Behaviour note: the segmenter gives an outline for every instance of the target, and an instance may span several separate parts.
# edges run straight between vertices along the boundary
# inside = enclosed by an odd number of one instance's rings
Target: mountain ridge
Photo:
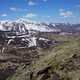
[[[46,32],[69,32],[67,33],[72,32],[70,33],[80,32],[80,24],[76,24],[62,23],[53,23],[39,22],[33,21],[26,19],[16,19],[18,20],[9,21],[11,20],[0,21],[0,30],[5,31],[12,31],[24,33],[23,32],[25,33],[28,29],[28,31],[33,31]]]

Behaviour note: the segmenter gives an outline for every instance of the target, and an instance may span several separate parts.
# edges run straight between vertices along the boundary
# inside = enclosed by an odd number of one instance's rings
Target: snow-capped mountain
[[[49,24],[45,23],[42,23],[28,20],[20,19],[13,21],[8,20],[4,21],[0,21],[0,30],[6,31],[10,31],[21,32],[26,32],[27,30],[30,31],[30,30],[44,32],[56,32],[61,30],[57,28],[52,27],[54,28],[49,27]]]

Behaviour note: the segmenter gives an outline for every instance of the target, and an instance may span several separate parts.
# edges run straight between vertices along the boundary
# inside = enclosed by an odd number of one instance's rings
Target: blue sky
[[[39,21],[44,21],[57,23],[64,22],[76,23],[80,23],[80,0],[0,0],[0,20],[4,20],[9,19],[14,20],[12,19],[22,18],[34,20]]]

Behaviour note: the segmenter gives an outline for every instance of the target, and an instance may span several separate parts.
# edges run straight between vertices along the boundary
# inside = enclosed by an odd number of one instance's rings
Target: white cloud
[[[15,12],[18,11],[27,11],[26,7],[25,9],[13,7],[12,7],[8,9]]]
[[[75,6],[79,8],[80,8],[80,4],[79,4],[77,5]]]
[[[44,0],[42,1],[47,2],[49,0]]]
[[[3,14],[0,16],[5,17],[7,16],[7,14]]]
[[[32,18],[37,16],[37,15],[33,13],[29,13],[25,16],[24,17],[28,18]]]
[[[40,16],[43,18],[51,18],[51,16]]]
[[[73,16],[73,13],[70,11],[66,11],[63,9],[58,10],[60,11],[60,16],[64,17],[67,18],[65,17],[69,17]]]
[[[29,1],[28,4],[29,6],[33,6],[37,4],[36,3],[32,1]]]
[[[66,11],[63,9],[59,9],[60,12]]]
[[[52,16],[47,16],[45,17],[50,18]]]
[[[11,7],[10,10],[13,11],[17,11],[17,8],[13,7]]]

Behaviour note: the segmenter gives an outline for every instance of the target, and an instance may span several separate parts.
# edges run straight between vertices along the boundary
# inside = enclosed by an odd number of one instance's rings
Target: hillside
[[[17,62],[13,60],[11,61],[1,62],[0,66],[0,70],[3,70],[4,71],[2,75],[4,75],[4,78],[2,79],[1,76],[1,72],[0,75],[0,80],[74,80],[79,80],[80,78],[80,37],[78,36],[66,36],[54,35],[50,37],[49,34],[48,37],[54,40],[54,39],[58,41],[60,41],[60,43],[56,45],[51,46],[50,48],[44,49],[38,49],[35,51],[30,52],[32,51],[30,51],[26,53],[26,48],[24,52],[24,50],[17,50],[13,53],[14,56],[16,52],[16,55],[17,57],[21,55],[18,54],[25,54],[25,52],[27,56],[24,59],[23,57],[24,62],[19,62],[19,61]],[[12,55],[12,52],[10,54],[9,50],[7,53]],[[31,62],[32,63],[26,63],[29,62],[29,58]],[[31,57],[32,53],[34,55],[36,55]],[[25,60],[28,59],[28,61]],[[6,75],[7,73],[7,77]]]

